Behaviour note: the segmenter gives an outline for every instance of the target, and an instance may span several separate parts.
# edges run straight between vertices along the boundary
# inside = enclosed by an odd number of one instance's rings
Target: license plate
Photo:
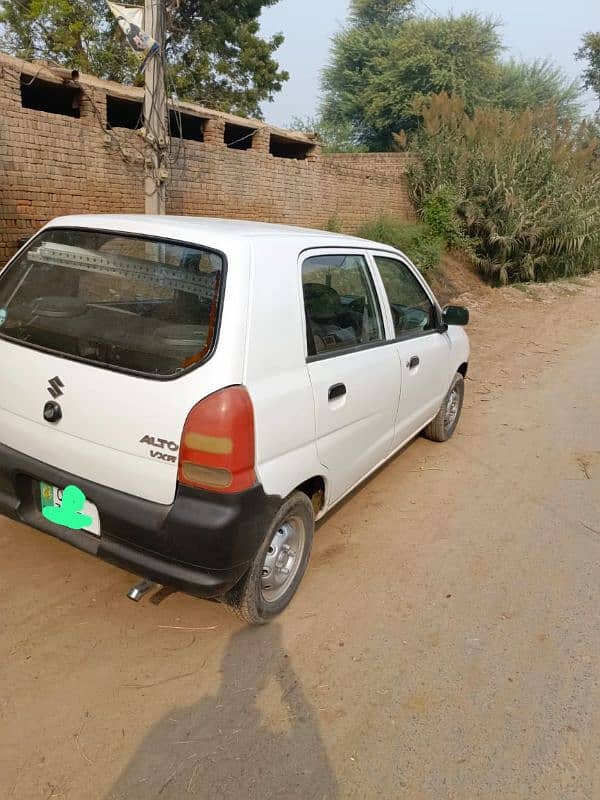
[[[63,489],[41,482],[40,481],[41,508],[52,506],[60,507],[62,505]],[[92,518],[92,522],[90,526],[82,529],[99,537],[101,532],[99,514],[96,506],[92,503],[86,500],[80,512]]]

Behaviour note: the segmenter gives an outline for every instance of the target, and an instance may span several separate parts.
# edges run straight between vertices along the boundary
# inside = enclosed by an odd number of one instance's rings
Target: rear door
[[[175,494],[180,436],[188,411],[202,397],[222,387],[224,378],[211,357],[220,316],[224,257],[198,247],[112,232],[49,228],[0,276],[0,442],[37,460],[104,485],[157,502],[170,503]],[[59,405],[61,418],[51,423],[43,415],[47,402]]]
[[[402,388],[395,426],[393,449],[397,448],[421,430],[436,414],[449,387],[449,370],[451,343],[448,334],[440,331],[437,308],[428,289],[416,271],[406,262],[394,256],[373,253],[372,257],[379,273],[389,304],[395,339],[395,347],[402,369]]]
[[[400,365],[395,346],[387,342],[381,310],[365,254],[350,250],[330,250],[306,253],[301,260],[302,282],[306,322],[308,370],[314,394],[317,446],[320,460],[328,468],[329,484],[329,499],[334,503],[391,453],[400,389]]]

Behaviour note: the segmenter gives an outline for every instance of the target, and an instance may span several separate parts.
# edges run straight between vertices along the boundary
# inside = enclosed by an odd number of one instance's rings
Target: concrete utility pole
[[[165,84],[164,65],[165,29],[164,0],[145,0],[144,27],[145,31],[154,38],[159,45],[159,50],[149,58],[145,71],[144,121],[146,145],[145,152],[145,177],[144,182],[146,214],[165,214],[166,181],[168,174],[165,157],[169,146],[169,122]]]

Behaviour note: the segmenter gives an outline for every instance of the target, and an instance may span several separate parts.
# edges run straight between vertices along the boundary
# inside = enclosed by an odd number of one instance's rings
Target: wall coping
[[[262,120],[247,118],[207,108],[199,104],[179,100],[176,107],[182,111],[204,119],[217,119],[232,124],[258,130],[264,129],[281,137],[293,141],[314,146],[319,144],[316,135],[291,130],[273,125]],[[36,60],[31,62],[5,53],[0,52],[0,64],[12,68],[29,77],[40,77],[42,80],[60,85],[70,81],[64,76],[70,70],[55,66],[48,62]],[[143,101],[144,91],[142,87],[136,87],[112,81],[104,80],[89,74],[81,73],[76,83],[84,88],[97,89],[109,95],[128,100]],[[168,105],[172,108],[172,103],[168,100]]]

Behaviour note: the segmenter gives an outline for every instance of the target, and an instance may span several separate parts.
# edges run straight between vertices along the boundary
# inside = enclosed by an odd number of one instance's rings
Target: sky
[[[275,56],[282,67],[290,73],[290,79],[273,102],[263,104],[263,112],[268,122],[287,127],[294,116],[303,117],[314,115],[318,108],[321,70],[329,58],[331,36],[343,26],[347,18],[348,0],[280,0],[278,4],[262,13],[262,32],[267,36],[282,31],[286,40]],[[443,15],[451,11],[458,13],[475,10],[503,21],[502,35],[507,51],[506,55],[529,60],[549,57],[565,69],[568,75],[574,78],[580,78],[583,64],[575,60],[574,53],[578,48],[583,34],[590,30],[600,30],[600,7],[595,0],[570,0],[566,3],[555,0],[504,0],[503,4],[494,0],[455,0],[451,3],[440,0],[417,0],[417,8],[426,15],[432,12]],[[586,97],[586,110],[595,111],[594,98],[588,93]]]

